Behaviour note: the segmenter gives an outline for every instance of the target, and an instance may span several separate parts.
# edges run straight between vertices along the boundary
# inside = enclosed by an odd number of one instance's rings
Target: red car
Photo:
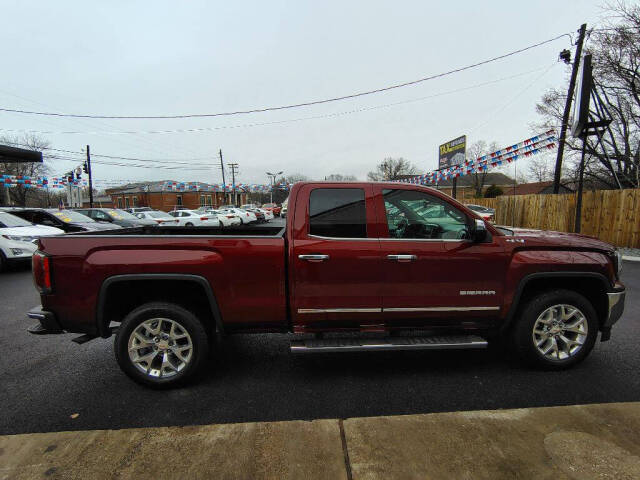
[[[280,216],[281,211],[281,207],[279,206],[275,203],[267,203],[262,205],[262,208],[266,210],[271,211],[273,212],[274,216]]]
[[[33,272],[42,305],[28,314],[39,323],[29,331],[35,334],[71,332],[84,334],[74,340],[79,343],[115,335],[115,355],[122,370],[134,380],[156,388],[181,384],[203,367],[215,340],[231,333],[292,332],[291,350],[296,353],[425,349],[456,349],[485,348],[490,340],[505,340],[524,361],[550,370],[576,365],[590,353],[598,337],[608,341],[612,326],[623,314],[625,290],[619,279],[621,256],[610,244],[583,235],[495,227],[453,199],[431,188],[401,183],[309,183],[297,183],[291,189],[286,227],[217,229],[158,226],[40,238],[38,251],[33,255]]]

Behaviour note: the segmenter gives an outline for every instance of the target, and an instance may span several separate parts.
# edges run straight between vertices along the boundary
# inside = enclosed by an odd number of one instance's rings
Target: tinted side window
[[[310,225],[309,233],[313,235],[343,238],[367,238],[366,221],[365,198],[364,189],[342,189],[323,188],[315,189],[311,192],[309,205]]]
[[[439,239],[462,240],[470,238],[470,222],[464,213],[439,198],[420,191],[400,189],[396,190],[383,190],[384,201],[390,237],[404,239]]]

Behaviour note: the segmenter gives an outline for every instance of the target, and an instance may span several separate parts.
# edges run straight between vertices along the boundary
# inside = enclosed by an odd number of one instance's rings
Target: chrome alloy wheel
[[[552,360],[564,360],[577,354],[581,349],[587,338],[588,332],[588,324],[585,315],[576,307],[564,304],[560,304],[549,307],[538,316],[533,328],[532,338],[537,349],[543,356]]]
[[[136,367],[147,375],[156,378],[167,378],[175,376],[187,366],[193,357],[193,345],[191,337],[185,328],[174,320],[163,318],[154,318],[145,321],[136,327],[129,336],[128,345],[129,358]]]

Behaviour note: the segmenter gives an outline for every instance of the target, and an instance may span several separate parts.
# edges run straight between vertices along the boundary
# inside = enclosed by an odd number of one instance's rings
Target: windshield
[[[33,226],[33,224],[14,215],[4,212],[0,212],[0,228],[21,227],[29,226]]]
[[[153,212],[148,212],[147,214],[150,216],[154,218],[173,218],[172,216],[165,212],[157,211]]]
[[[139,219],[133,215],[123,210],[117,209],[109,209],[104,211],[108,214],[113,218],[119,220],[121,220],[138,221]]]
[[[66,223],[89,223],[94,222],[94,220],[78,212],[71,210],[58,210],[49,212],[60,220]]]

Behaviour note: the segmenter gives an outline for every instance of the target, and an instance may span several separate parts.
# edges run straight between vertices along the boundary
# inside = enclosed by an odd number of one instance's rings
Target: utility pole
[[[90,151],[90,147],[88,144],[86,152],[87,158],[85,167],[85,171],[88,175],[89,191],[89,198],[90,208],[93,208],[93,202],[92,175],[91,162]]]
[[[561,171],[565,141],[573,95],[575,88],[576,79],[581,57],[581,53],[586,32],[587,23],[581,25],[577,42],[576,49],[568,91],[561,127],[560,137],[559,138],[556,162],[554,175],[553,192],[555,194],[559,193],[559,189],[561,177]]]
[[[220,162],[220,168],[222,172],[223,192],[223,197],[225,204],[226,202],[226,188],[225,173],[223,160],[222,151],[220,148],[219,152]]]
[[[238,167],[238,163],[230,163],[227,165],[231,168],[232,178],[232,185],[233,199],[233,203],[236,207],[237,205],[237,196],[236,189],[235,176],[237,172]]]

